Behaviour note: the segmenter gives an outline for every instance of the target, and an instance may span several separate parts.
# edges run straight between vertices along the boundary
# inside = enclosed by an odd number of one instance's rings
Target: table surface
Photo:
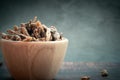
[[[64,62],[59,72],[55,78],[55,80],[80,80],[82,76],[90,76],[90,80],[120,80],[119,78],[120,76],[120,63],[104,62]],[[6,66],[5,65],[4,63],[0,68],[0,80],[14,80],[10,75],[8,71]],[[102,70],[105,69],[108,71],[109,74],[108,77],[102,77],[101,74],[101,70]]]

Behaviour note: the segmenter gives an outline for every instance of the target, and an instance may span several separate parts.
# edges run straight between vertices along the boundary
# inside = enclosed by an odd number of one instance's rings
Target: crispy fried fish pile
[[[3,39],[17,41],[51,41],[62,40],[62,33],[58,33],[57,29],[53,26],[52,26],[49,28],[43,24],[38,20],[37,21],[37,17],[34,17],[34,19],[26,23],[21,23],[21,25],[19,26],[16,25],[12,28],[14,29],[11,29],[7,30],[7,34],[3,33],[0,33],[2,38]]]

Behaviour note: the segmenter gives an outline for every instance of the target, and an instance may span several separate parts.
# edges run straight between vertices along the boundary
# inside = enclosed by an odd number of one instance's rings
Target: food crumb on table
[[[105,69],[104,68],[101,72],[101,76],[103,77],[107,77],[108,75],[108,71]]]
[[[88,76],[83,76],[82,75],[81,80],[90,80],[90,77]]]

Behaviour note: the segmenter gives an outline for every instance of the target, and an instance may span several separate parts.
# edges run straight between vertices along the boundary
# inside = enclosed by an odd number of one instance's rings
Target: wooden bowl
[[[1,41],[0,41],[3,54],[3,56],[4,58],[9,71],[13,77],[14,79],[19,80],[34,80],[49,79],[53,79],[59,70],[62,63],[64,59],[67,48],[68,42],[67,38],[60,41],[47,41],[31,42],[13,41],[1,39]]]

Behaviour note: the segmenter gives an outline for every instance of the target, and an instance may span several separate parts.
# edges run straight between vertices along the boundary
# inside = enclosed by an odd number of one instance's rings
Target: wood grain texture
[[[120,61],[119,63],[117,62],[64,62],[60,70],[56,76],[54,80],[81,80],[79,79],[83,76],[90,76],[90,80],[118,80],[120,75],[119,72],[120,74],[120,68],[119,70],[120,66]],[[0,72],[0,80],[14,80],[8,72],[8,70],[4,64],[3,65],[2,67],[1,65]],[[108,77],[102,77],[101,74],[101,70],[104,70],[102,69],[107,69],[108,73],[109,73]]]
[[[26,80],[32,80],[49,79],[53,79],[57,73],[60,68],[61,65],[65,56],[66,51],[67,47],[68,41],[69,40],[65,39],[61,41],[57,41],[51,42],[53,41],[43,42],[18,42],[2,40],[1,43],[1,45],[2,49],[4,58],[9,71],[10,71],[11,75],[17,80],[25,79]]]

